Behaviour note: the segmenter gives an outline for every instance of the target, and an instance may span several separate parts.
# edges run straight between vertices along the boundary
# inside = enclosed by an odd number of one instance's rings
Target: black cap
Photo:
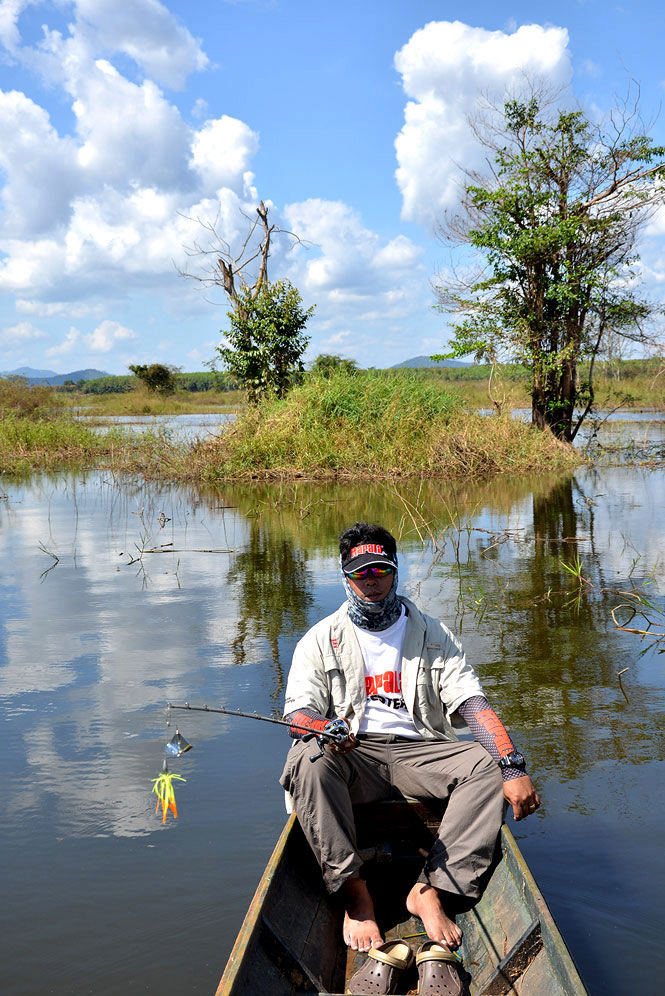
[[[342,570],[347,574],[353,571],[375,564],[383,564],[397,568],[397,563],[396,556],[389,555],[381,544],[368,542],[354,546],[349,552],[348,556],[342,563]]]

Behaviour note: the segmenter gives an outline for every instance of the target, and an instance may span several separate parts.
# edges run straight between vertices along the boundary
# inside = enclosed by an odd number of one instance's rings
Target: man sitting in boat
[[[280,782],[291,795],[300,825],[319,862],[328,892],[342,890],[345,904],[344,940],[352,948],[363,952],[383,944],[370,892],[359,872],[363,863],[357,848],[352,805],[402,796],[446,802],[444,817],[424,869],[406,897],[407,910],[422,919],[428,938],[453,950],[460,946],[461,931],[447,913],[449,896],[477,898],[493,855],[507,800],[517,821],[535,811],[541,804],[522,757],[484,695],[481,685],[455,636],[438,620],[421,612],[411,600],[397,594],[398,574],[396,540],[384,527],[363,522],[353,525],[340,536],[340,561],[347,602],[309,630],[296,647],[286,689],[285,719],[318,732],[344,721],[345,741],[328,747],[320,759],[311,764],[311,746],[302,742],[303,733],[292,729],[293,743]],[[475,740],[458,740],[452,728],[467,723]]]

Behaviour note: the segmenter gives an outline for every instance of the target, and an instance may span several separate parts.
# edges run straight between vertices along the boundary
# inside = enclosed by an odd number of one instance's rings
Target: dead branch
[[[222,288],[235,310],[239,302],[239,286],[254,299],[268,280],[268,262],[273,241],[278,236],[287,236],[290,248],[296,245],[309,246],[294,233],[275,224],[269,224],[269,209],[262,200],[256,209],[256,218],[242,213],[248,223],[247,231],[237,256],[233,254],[230,245],[220,232],[220,215],[213,221],[204,218],[180,215],[201,227],[207,235],[207,245],[195,240],[192,244],[184,247],[186,255],[191,258],[202,260],[204,264],[203,271],[198,273],[176,266],[176,270],[181,277],[195,281],[207,288],[216,287]],[[258,260],[258,270],[252,271]]]

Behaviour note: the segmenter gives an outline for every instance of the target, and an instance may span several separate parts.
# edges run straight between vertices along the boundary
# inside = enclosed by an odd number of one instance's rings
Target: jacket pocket
[[[432,667],[440,666],[443,659],[445,650],[444,645],[440,642],[426,642],[425,647],[426,653],[424,662],[431,668]]]

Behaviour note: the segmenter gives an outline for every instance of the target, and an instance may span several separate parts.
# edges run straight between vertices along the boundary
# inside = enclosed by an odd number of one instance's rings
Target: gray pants
[[[314,751],[313,744],[296,741],[290,749],[280,783],[291,794],[300,825],[321,867],[327,889],[332,893],[337,891],[347,878],[357,877],[363,862],[358,852],[352,806],[403,796],[446,803],[446,809],[424,871],[418,879],[446,892],[470,898],[480,896],[480,880],[491,862],[504,813],[501,774],[496,763],[480,744],[467,741],[416,741],[392,736],[366,735],[360,738],[357,748],[345,755],[334,754],[326,749],[323,757],[311,764],[309,758]]]

